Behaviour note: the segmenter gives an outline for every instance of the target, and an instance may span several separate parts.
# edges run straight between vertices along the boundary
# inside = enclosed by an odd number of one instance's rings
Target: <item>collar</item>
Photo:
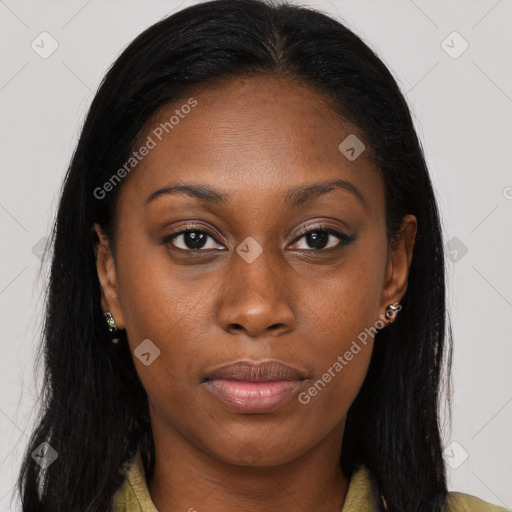
[[[114,496],[113,507],[113,512],[158,512],[151,499],[147,485],[145,475],[143,464],[139,449],[126,474],[126,478],[116,492]],[[376,484],[370,472],[366,466],[360,465],[354,471],[350,480],[349,486],[342,512],[370,512],[378,510],[378,494]]]

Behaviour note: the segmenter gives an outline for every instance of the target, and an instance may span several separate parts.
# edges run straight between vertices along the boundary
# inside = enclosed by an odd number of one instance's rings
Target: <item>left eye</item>
[[[301,236],[294,241],[292,249],[305,250],[315,250],[328,249],[344,245],[348,245],[351,241],[351,238],[344,234],[333,229],[328,228],[320,229],[316,228],[303,232]],[[302,238],[311,247],[298,247],[297,244]]]

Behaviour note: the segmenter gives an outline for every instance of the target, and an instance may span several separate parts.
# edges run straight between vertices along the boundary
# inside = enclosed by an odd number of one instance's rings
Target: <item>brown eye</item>
[[[186,251],[194,251],[216,249],[223,248],[208,232],[197,229],[183,229],[164,238],[163,243],[170,244],[178,249]]]
[[[335,248],[348,245],[356,238],[354,237],[350,237],[331,228],[313,228],[302,232],[301,236],[294,241],[292,249],[301,250],[318,250]],[[304,239],[306,247],[297,247],[298,241],[302,240]]]

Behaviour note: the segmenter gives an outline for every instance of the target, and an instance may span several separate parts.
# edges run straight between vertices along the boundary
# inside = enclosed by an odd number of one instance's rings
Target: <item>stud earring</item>
[[[392,323],[396,320],[396,315],[397,317],[398,312],[401,308],[402,307],[398,304],[399,305],[393,304],[389,304],[386,309],[385,315],[388,320]]]
[[[117,331],[117,325],[113,316],[110,312],[105,312],[104,315],[107,323],[108,329],[111,334],[115,334]],[[117,337],[113,337],[112,340],[113,343],[117,343],[120,339]]]

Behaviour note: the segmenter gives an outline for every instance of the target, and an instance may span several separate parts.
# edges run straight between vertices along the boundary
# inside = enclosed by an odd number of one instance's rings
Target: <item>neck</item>
[[[233,464],[220,460],[186,440],[176,432],[169,433],[168,424],[163,437],[159,425],[153,424],[156,457],[154,474],[147,484],[152,500],[159,512],[184,511],[232,512],[249,509],[255,512],[303,512],[307,510],[313,512],[340,512],[345,501],[349,483],[340,466],[341,445],[344,425],[339,426],[328,434],[322,441],[309,451],[292,460],[278,465],[254,466]]]

